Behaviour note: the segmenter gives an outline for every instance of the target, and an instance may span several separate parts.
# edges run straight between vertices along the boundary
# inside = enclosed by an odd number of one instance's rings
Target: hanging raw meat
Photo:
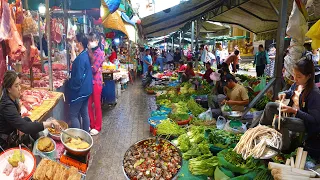
[[[21,0],[16,0],[15,7],[16,5],[16,24],[22,24],[24,19],[23,10],[22,4]]]
[[[9,38],[10,34],[10,11],[9,4],[3,0],[0,0],[0,42]]]
[[[6,60],[4,55],[3,46],[2,44],[4,43],[0,43],[0,86],[2,86],[3,78],[4,74],[6,71],[7,70],[6,65]]]
[[[19,60],[21,60],[22,57],[24,52],[26,51],[26,49],[23,44],[21,37],[18,31],[17,32],[16,24],[15,24],[13,19],[11,15],[10,18],[10,29],[11,27],[10,39],[7,40],[7,44],[9,48],[8,54],[10,58],[13,62],[15,62]]]
[[[58,22],[56,19],[53,19],[51,22],[51,33],[52,41],[56,42],[57,43],[61,43],[62,37],[62,35],[59,23]]]
[[[30,67],[32,66],[31,57],[31,47],[32,43],[31,40],[31,36],[24,36],[23,39],[23,44],[26,48],[26,50],[24,54],[21,59],[21,62],[23,71],[28,71],[26,72],[30,71]]]
[[[34,44],[34,39],[32,35],[28,35],[30,36],[24,36],[23,39],[24,46],[26,47],[26,53],[25,51],[24,55],[21,60],[23,71],[28,72],[29,72],[31,67],[33,66],[34,62],[38,62],[39,55],[39,51],[35,45]]]
[[[61,25],[62,27],[61,23],[57,23],[56,28],[56,35],[55,40],[57,43],[61,43],[62,39]]]

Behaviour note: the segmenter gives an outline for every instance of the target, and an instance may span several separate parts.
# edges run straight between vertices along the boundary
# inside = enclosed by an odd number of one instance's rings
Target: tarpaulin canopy
[[[148,37],[157,37],[166,35],[177,30],[182,27],[187,23],[202,13],[207,11],[211,9],[216,2],[216,0],[189,0],[191,1],[181,3],[180,5],[175,6],[171,8],[146,17],[141,20],[142,21],[143,33]]]
[[[156,37],[165,35],[178,30],[188,22],[199,19],[203,20],[204,22],[208,20],[211,21],[237,25],[247,30],[256,34],[259,34],[271,32],[275,35],[274,31],[276,31],[278,24],[278,16],[274,7],[279,10],[281,0],[205,0],[192,0],[180,4],[171,8],[170,12],[160,12],[146,17],[142,19],[143,33],[148,37]],[[309,10],[310,18],[309,16],[309,21],[314,21],[320,18],[320,11],[316,10],[320,8],[320,0],[313,0],[313,6]],[[287,17],[289,17],[292,8],[293,0],[289,0]]]

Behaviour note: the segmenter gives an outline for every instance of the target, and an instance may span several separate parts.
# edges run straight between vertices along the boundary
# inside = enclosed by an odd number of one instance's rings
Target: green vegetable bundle
[[[228,169],[236,173],[245,174],[249,172],[250,171],[260,168],[264,168],[265,166],[261,164],[259,160],[256,160],[252,157],[251,157],[246,160],[243,159],[241,155],[238,154],[231,149],[227,149],[218,153],[218,155],[219,165]]]
[[[268,103],[272,101],[268,96],[263,96],[261,100],[259,101],[258,102],[255,106],[256,109],[260,111],[263,110],[264,110],[264,109],[267,104]]]
[[[189,160],[189,168],[190,172],[194,175],[205,175],[209,177],[212,177],[215,169],[218,164],[218,160],[216,156],[212,156],[211,154],[206,154]]]
[[[195,100],[191,98],[187,103],[187,106],[188,108],[195,117],[198,117],[200,113],[201,114],[203,112],[207,111],[203,108],[197,103],[196,102]]]
[[[180,148],[181,152],[187,152],[189,149],[191,144],[189,138],[187,134],[182,134],[184,135],[180,135],[177,140],[178,141],[178,145],[177,143],[179,150]]]
[[[267,169],[259,169],[259,173],[258,171],[256,178],[255,176],[254,180],[273,180],[273,176],[271,175],[271,171]]]
[[[223,130],[217,129],[209,129],[205,131],[208,136],[209,143],[212,144],[217,147],[222,148],[231,147],[237,143],[238,143],[241,137],[241,134],[233,134],[229,132]]]
[[[183,134],[186,133],[186,130],[182,128],[176,123],[169,119],[161,121],[161,123],[157,125],[157,134],[159,135],[174,136],[178,136]]]

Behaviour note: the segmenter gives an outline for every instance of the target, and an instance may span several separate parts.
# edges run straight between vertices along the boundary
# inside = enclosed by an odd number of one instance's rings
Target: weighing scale
[[[85,156],[76,156],[70,153],[65,150],[63,154],[62,154],[60,158],[60,162],[68,166],[73,166],[77,168],[84,173],[86,173],[88,167],[90,156],[90,152]]]
[[[241,112],[236,111],[233,111],[229,112],[229,114],[228,118],[230,119],[230,124],[229,122],[230,127],[235,128],[241,127],[242,126],[242,122],[238,119],[242,116]]]

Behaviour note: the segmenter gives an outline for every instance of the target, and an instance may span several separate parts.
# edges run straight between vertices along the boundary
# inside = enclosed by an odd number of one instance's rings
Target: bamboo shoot
[[[289,159],[287,159],[285,165],[290,166],[290,164],[291,160]]]
[[[292,172],[296,174],[300,174],[300,176],[313,177],[317,176],[316,175],[316,173],[310,171],[298,169],[296,168],[292,168],[292,167],[281,164],[270,162],[269,161],[268,167],[270,170],[275,169],[281,169],[285,171]]]
[[[295,161],[295,168],[300,168],[301,158],[302,158],[303,148],[299,147],[297,150],[297,153]]]
[[[295,167],[294,158],[292,157],[290,158],[291,162],[291,167],[294,168]]]
[[[308,152],[307,151],[303,151],[303,156],[302,154],[301,162],[299,167],[300,169],[304,169],[305,165]]]

